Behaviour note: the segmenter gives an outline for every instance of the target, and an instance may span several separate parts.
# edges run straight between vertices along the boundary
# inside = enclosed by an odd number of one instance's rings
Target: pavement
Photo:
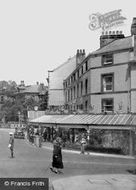
[[[136,190],[136,175],[130,174],[103,174],[101,175],[85,175],[68,177],[55,180],[54,179],[51,183],[50,189],[55,190],[101,190],[125,190],[123,189],[130,190]],[[106,154],[89,152],[85,152],[86,155],[91,155],[107,157],[133,159],[136,157],[132,156],[117,155],[111,154]],[[50,143],[43,143],[42,147],[48,149],[52,150],[53,148],[52,144]],[[62,151],[65,152],[71,153],[80,154],[80,151],[68,150],[63,149]]]
[[[111,154],[101,153],[89,152],[85,152],[84,155],[97,156],[108,157],[119,158],[134,159],[135,159],[135,156],[123,155]],[[42,148],[49,149],[49,150],[53,150],[53,146],[52,143],[47,142],[43,142],[45,143],[42,143]],[[62,152],[72,153],[77,154],[81,154],[81,152],[77,150],[74,150],[62,149]]]
[[[136,190],[136,176],[132,175],[110,174],[111,175],[108,174],[104,175],[86,175],[70,177],[66,178],[62,178],[58,180],[54,180],[52,183],[52,189],[57,190],[125,190],[123,189],[130,190]]]
[[[101,190],[125,190],[123,189],[130,190],[136,190],[136,175],[133,175],[136,173],[132,173],[128,174],[111,174],[91,175],[84,175],[65,177],[62,174],[62,177],[58,179],[54,179],[50,181],[49,189],[52,190]],[[112,154],[106,154],[90,152],[85,152],[85,155],[90,155],[106,157],[121,158],[131,159],[135,159],[135,157],[133,156],[116,155]],[[53,146],[52,143],[50,143],[46,142],[42,144],[42,148],[53,150]],[[63,149],[62,152],[64,152],[76,154],[80,154],[80,151],[70,150]]]

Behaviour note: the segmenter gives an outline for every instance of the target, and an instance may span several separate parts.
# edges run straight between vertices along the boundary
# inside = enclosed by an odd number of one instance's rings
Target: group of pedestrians
[[[53,149],[52,162],[52,166],[50,168],[51,171],[57,174],[57,173],[59,174],[63,173],[62,170],[64,167],[62,157],[62,139],[60,137],[56,137],[53,142]],[[10,158],[14,158],[14,135],[11,131],[9,134],[10,136],[9,140],[9,144],[8,146],[10,150]],[[83,136],[80,143],[81,143],[81,153],[84,154],[85,144],[86,144],[86,140]]]

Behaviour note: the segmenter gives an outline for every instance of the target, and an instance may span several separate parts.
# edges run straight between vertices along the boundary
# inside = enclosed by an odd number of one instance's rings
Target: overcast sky
[[[34,84],[38,81],[46,84],[46,79],[48,74],[47,71],[55,68],[64,62],[75,54],[77,49],[85,49],[87,54],[99,48],[99,40],[102,30],[100,29],[94,31],[90,30],[88,26],[90,22],[89,19],[89,15],[99,12],[100,14],[104,14],[110,11],[113,11],[118,9],[122,9],[121,15],[127,18],[123,26],[114,28],[111,30],[123,30],[126,36],[130,34],[130,28],[133,17],[136,17],[135,2],[134,0],[115,0],[111,1],[107,0],[99,1],[101,0],[1,0],[0,3],[0,70],[0,80],[14,80],[19,84],[21,80],[24,80],[26,84]]]

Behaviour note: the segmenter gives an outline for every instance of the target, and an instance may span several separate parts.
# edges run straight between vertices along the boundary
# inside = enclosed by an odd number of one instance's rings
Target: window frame
[[[114,73],[104,73],[106,74],[101,74],[101,92],[103,93],[114,92]],[[107,77],[111,75],[112,77],[112,90],[104,90],[104,86],[103,83],[104,77]]]
[[[101,101],[101,112],[104,113],[113,113],[114,111],[114,98],[102,98]],[[108,101],[110,101],[111,99],[112,103],[112,111],[105,111],[103,104],[105,103],[103,102],[107,100]],[[105,107],[106,107],[106,106],[105,105]]]
[[[88,61],[85,61],[85,71],[88,71]]]
[[[89,94],[88,93],[88,78],[86,78],[85,81],[85,95]],[[86,82],[87,80],[87,84],[86,86]]]
[[[113,64],[114,62],[114,57],[112,53],[107,53],[109,54],[103,54],[102,57],[102,66],[108,66]],[[110,62],[105,61],[106,58],[109,59],[108,56],[111,56],[112,61]]]

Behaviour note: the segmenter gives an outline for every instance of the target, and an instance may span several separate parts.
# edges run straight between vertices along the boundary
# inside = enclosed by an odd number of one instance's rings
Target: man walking
[[[14,156],[14,134],[11,132],[9,133],[10,137],[9,142],[9,146],[8,146],[10,149],[11,154],[11,158],[15,157]]]

